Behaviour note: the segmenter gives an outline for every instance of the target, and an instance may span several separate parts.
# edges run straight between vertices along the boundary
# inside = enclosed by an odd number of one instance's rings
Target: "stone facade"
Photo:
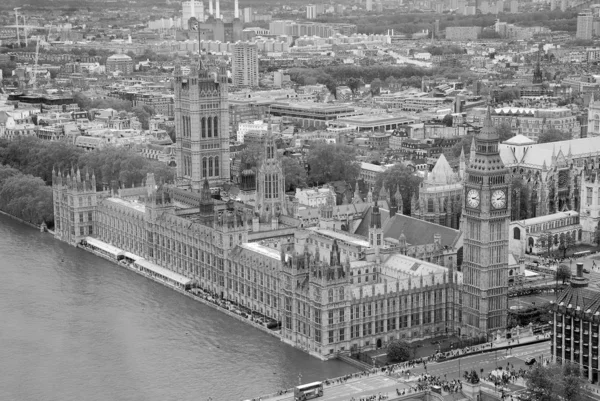
[[[463,190],[462,177],[464,177],[465,161],[464,150],[460,157],[460,165],[461,170],[458,174],[454,173],[443,154],[439,158],[431,173],[429,173],[420,185],[418,195],[414,194],[411,200],[411,215],[416,218],[453,228],[458,229],[460,224],[462,208],[462,194]]]
[[[505,329],[507,324],[508,280],[508,259],[509,249],[508,234],[510,219],[511,198],[509,188],[509,171],[503,164],[498,148],[498,135],[492,124],[490,108],[488,109],[482,130],[474,139],[464,184],[463,220],[461,226],[464,236],[464,256],[462,270],[465,278],[464,293],[464,322],[468,327],[468,335],[489,335]]]
[[[229,126],[228,89],[227,72],[222,66],[215,75],[202,66],[192,65],[189,75],[182,75],[181,68],[176,65],[174,83],[175,93],[176,150],[177,168],[177,185],[199,192],[205,179],[214,187],[230,181]]]

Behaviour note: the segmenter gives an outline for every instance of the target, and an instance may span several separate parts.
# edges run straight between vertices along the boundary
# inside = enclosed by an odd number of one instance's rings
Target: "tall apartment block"
[[[237,87],[257,87],[258,85],[259,72],[258,65],[258,49],[256,45],[247,43],[238,42],[233,46],[232,53],[232,73],[233,85]]]
[[[591,10],[584,10],[578,14],[577,21],[577,25],[576,38],[581,39],[590,40],[592,39],[593,25],[593,16]]]

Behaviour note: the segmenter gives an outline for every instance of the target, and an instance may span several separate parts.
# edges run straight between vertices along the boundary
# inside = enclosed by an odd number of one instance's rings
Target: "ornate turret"
[[[210,188],[208,180],[209,179],[205,179],[201,192],[201,198],[199,206],[199,213],[201,221],[206,225],[211,225],[213,221],[214,217],[214,202]]]
[[[403,209],[404,211],[403,204],[403,199],[400,191],[400,187],[398,184],[394,197],[394,199],[398,214],[403,214]]]

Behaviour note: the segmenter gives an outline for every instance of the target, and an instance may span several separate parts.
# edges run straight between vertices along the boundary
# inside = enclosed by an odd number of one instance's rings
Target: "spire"
[[[473,137],[470,149],[470,157],[474,157],[474,156],[476,152],[475,137]]]
[[[491,105],[488,103],[485,116],[483,123],[483,126],[478,136],[478,138],[486,140],[493,140],[498,141],[498,136],[496,130],[493,126],[491,115]]]
[[[367,194],[367,203],[373,203],[373,198],[372,187],[369,187],[369,190]]]

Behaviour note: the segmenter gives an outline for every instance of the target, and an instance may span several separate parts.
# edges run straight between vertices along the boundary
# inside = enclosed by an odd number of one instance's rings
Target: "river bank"
[[[20,218],[1,210],[0,209],[0,214],[1,214],[30,227],[39,230],[39,226],[35,224],[24,220]]]

